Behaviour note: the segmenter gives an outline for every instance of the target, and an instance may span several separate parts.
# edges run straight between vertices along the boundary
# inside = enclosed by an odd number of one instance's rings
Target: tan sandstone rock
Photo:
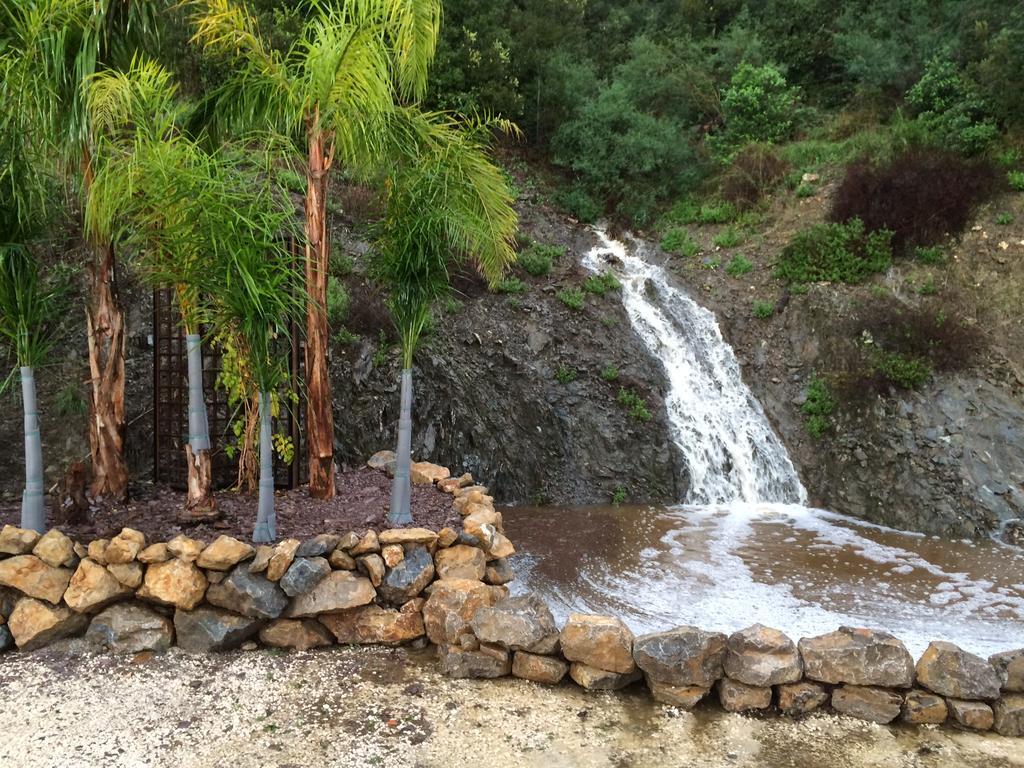
[[[123,528],[121,532],[111,540],[104,554],[107,564],[121,564],[133,561],[139,553],[145,546],[145,535],[136,530],[129,528]]]
[[[64,595],[64,600],[71,609],[80,613],[98,611],[115,601],[132,595],[133,590],[125,586],[105,567],[88,559],[81,560],[78,568],[70,580],[69,586]]]
[[[449,527],[444,527],[438,534],[437,545],[441,548],[446,548],[455,544],[458,539],[458,533]]]
[[[383,580],[386,571],[384,562],[380,555],[376,554],[369,554],[358,557],[356,561],[359,571],[367,576],[372,584],[375,588],[380,586]]]
[[[931,642],[916,665],[917,680],[919,684],[948,698],[979,700],[991,700],[999,697],[1001,686],[1001,680],[995,668],[986,660],[962,650],[956,645],[946,642]]]
[[[168,551],[175,557],[187,563],[195,562],[205,547],[205,542],[193,539],[182,534],[180,534],[167,543]]]
[[[720,703],[727,712],[741,712],[753,710],[765,709],[771,705],[772,697],[772,689],[768,687],[751,686],[725,677],[717,683]]]
[[[261,629],[259,633],[259,640],[266,645],[279,648],[289,648],[302,651],[317,647],[332,645],[334,641],[330,634],[322,624],[312,619],[297,620],[293,619],[277,619]]]
[[[23,598],[17,604],[8,619],[7,625],[18,647],[24,651],[34,650],[57,640],[76,634],[84,629],[88,623],[87,617],[72,611],[64,605],[54,606],[32,598]]]
[[[816,683],[803,681],[795,683],[779,685],[777,689],[778,693],[778,704],[780,711],[789,716],[797,716],[806,714],[828,703],[830,695],[825,687]]]
[[[428,462],[412,462],[410,469],[410,480],[415,485],[429,485],[449,477],[451,472],[448,468]]]
[[[424,621],[427,635],[431,642],[440,646],[456,644],[462,635],[471,634],[470,622],[481,608],[491,606],[501,600],[507,593],[478,581],[459,579],[437,581],[431,585],[430,595],[423,608]]]
[[[253,560],[249,563],[248,567],[249,573],[256,574],[264,573],[269,566],[270,561],[274,553],[274,547],[266,544],[261,544],[256,547]]]
[[[57,568],[50,566],[34,555],[19,555],[0,561],[0,585],[11,587],[26,595],[55,604],[59,604],[72,576],[72,570],[64,568]]]
[[[925,724],[941,724],[946,721],[948,714],[947,704],[942,697],[932,692],[921,690],[910,690],[905,697],[901,715],[901,719],[905,722],[916,725]]]
[[[422,614],[417,612],[402,612],[398,610],[382,608],[374,603],[348,610],[319,616],[319,620],[334,636],[339,644],[369,644],[400,645],[424,636],[425,630]]]
[[[250,545],[228,536],[222,534],[200,553],[196,561],[197,565],[201,568],[219,571],[227,571],[254,554],[254,548]]]
[[[33,554],[40,558],[43,562],[52,567],[68,567],[73,564],[75,557],[74,544],[67,536],[57,529],[51,529],[40,538],[32,550]]]
[[[639,680],[642,674],[637,670],[625,673],[609,671],[578,662],[573,662],[570,666],[569,675],[575,682],[586,690],[605,691],[619,690]]]
[[[989,657],[988,661],[996,670],[1001,682],[1002,690],[1006,692],[1024,693],[1024,648],[995,654]]]
[[[15,555],[29,554],[40,539],[40,534],[33,530],[21,528],[7,524],[0,531],[0,553]]]
[[[144,566],[138,560],[133,562],[122,564],[114,564],[107,566],[107,570],[124,586],[133,589],[138,588],[142,583],[144,575]]]
[[[691,709],[697,704],[709,693],[710,689],[702,686],[679,686],[648,679],[647,682],[653,698],[661,703],[687,710]]]
[[[994,724],[994,715],[992,707],[985,703],[977,701],[968,701],[949,697],[946,702],[948,707],[950,718],[955,725],[968,730],[983,731],[990,730]]]
[[[438,534],[428,529],[422,528],[407,528],[403,529],[392,529],[381,532],[377,537],[378,546],[399,545],[406,547],[419,544],[430,546],[437,540]]]
[[[900,715],[904,698],[896,692],[882,688],[850,685],[844,685],[832,691],[832,707],[838,712],[880,724],[887,724]]]
[[[328,561],[332,568],[338,570],[354,570],[356,567],[356,561],[346,552],[340,549],[336,549],[328,556]]]
[[[147,569],[142,587],[138,591],[138,597],[162,604],[175,606],[186,611],[192,611],[202,601],[209,583],[203,573],[193,562],[187,562],[177,557],[168,561],[151,565]]]
[[[384,562],[387,567],[393,567],[399,564],[404,558],[404,550],[401,545],[395,544],[391,544],[382,546],[381,556]]]
[[[810,679],[833,684],[844,683],[856,686],[879,686],[899,688],[911,688],[914,678],[914,666],[912,658],[901,641],[885,632],[859,628],[842,627],[837,631],[816,637],[800,639],[798,646],[804,666],[805,676]]]
[[[518,651],[514,654],[511,672],[513,676],[543,684],[557,684],[564,678],[569,669],[569,664],[560,658],[530,653],[523,651]]]
[[[105,555],[106,550],[110,543],[109,539],[99,539],[90,542],[87,548],[87,557],[97,563],[106,566],[107,562]]]
[[[623,622],[616,618],[611,617],[571,613],[560,635],[562,652],[566,659],[599,669],[628,675],[636,669],[632,654],[634,636]]]
[[[349,554],[355,557],[366,554],[379,553],[380,549],[379,535],[372,529],[366,532],[359,542],[348,550]]]
[[[376,591],[368,578],[356,576],[352,571],[333,571],[321,580],[309,591],[296,597],[286,611],[285,615],[289,618],[298,618],[311,617],[323,613],[336,612],[371,603],[376,596]]]
[[[436,551],[434,558],[437,578],[442,580],[447,579],[466,579],[479,581],[484,578],[486,571],[486,555],[480,548],[460,544]]]
[[[758,624],[731,634],[727,642],[723,669],[729,678],[750,686],[763,687],[796,682],[801,679],[803,670],[802,663],[795,643],[782,632]]]
[[[294,560],[296,552],[301,543],[298,539],[290,538],[282,541],[277,544],[271,557],[266,572],[266,577],[272,581],[279,581],[291,565]]]
[[[167,543],[159,542],[150,545],[140,552],[137,557],[138,562],[148,565],[155,563],[165,562],[170,559],[172,555],[168,547]]]
[[[994,718],[994,730],[1001,735],[1012,737],[1024,737],[1024,695],[1018,694],[1007,694],[993,704]]]

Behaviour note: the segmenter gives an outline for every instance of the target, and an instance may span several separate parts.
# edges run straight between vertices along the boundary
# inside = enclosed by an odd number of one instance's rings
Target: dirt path
[[[634,766],[795,768],[860,767],[911,768],[1024,766],[1021,741],[945,730],[882,727],[823,714],[795,722],[775,717],[749,718],[706,708],[691,714],[655,705],[641,690],[620,695],[588,695],[568,683],[550,690],[521,681],[450,681],[438,675],[427,652],[340,648],[292,655],[255,651],[194,658],[175,652],[149,659],[8,654],[0,660],[0,765],[21,768],[48,766],[71,768],[154,766],[296,768],[303,766],[426,768],[485,766],[629,768]]]

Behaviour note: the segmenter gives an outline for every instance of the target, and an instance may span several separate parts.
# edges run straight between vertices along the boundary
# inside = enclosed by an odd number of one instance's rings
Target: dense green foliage
[[[862,222],[853,219],[845,223],[824,223],[814,225],[798,233],[782,252],[776,271],[777,276],[790,283],[825,282],[857,283],[872,274],[883,271],[890,265],[892,256],[890,241],[891,233],[884,230],[866,233]]]
[[[832,416],[836,409],[838,403],[827,383],[819,377],[815,376],[810,381],[806,395],[806,399],[800,408],[805,416],[805,424],[808,431],[814,438],[821,438],[832,426]]]

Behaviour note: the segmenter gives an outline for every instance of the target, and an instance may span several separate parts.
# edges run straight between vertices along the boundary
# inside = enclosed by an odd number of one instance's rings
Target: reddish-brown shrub
[[[830,216],[833,221],[844,222],[854,218],[860,219],[868,231],[886,229],[893,232],[892,242],[896,253],[908,253],[915,247],[939,243],[948,235],[963,231],[975,208],[995,190],[997,175],[991,165],[984,161],[968,160],[956,155],[936,150],[910,150],[885,165],[875,165],[863,160],[849,165],[843,180],[836,191]]]
[[[751,207],[775,188],[789,170],[789,166],[769,144],[751,143],[739,152],[723,175],[721,187],[721,197],[741,209]]]

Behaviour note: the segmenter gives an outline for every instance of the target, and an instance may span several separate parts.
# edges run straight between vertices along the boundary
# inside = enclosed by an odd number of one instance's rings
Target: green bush
[[[555,377],[558,382],[562,384],[568,384],[576,380],[577,376],[577,371],[573,368],[560,365],[556,371]]]
[[[1024,171],[1009,171],[1007,174],[1007,179],[1011,188],[1016,191],[1024,191]]]
[[[713,199],[698,201],[693,198],[685,198],[676,202],[663,217],[662,222],[669,225],[690,224],[726,224],[736,220],[738,213],[736,207],[728,201]]]
[[[916,260],[923,264],[934,265],[945,263],[945,256],[941,247],[937,246],[928,247],[920,246],[915,249],[915,256]]]
[[[801,411],[805,416],[805,425],[808,432],[815,438],[820,438],[832,427],[832,416],[837,406],[837,402],[826,382],[816,376],[810,380],[805,401],[801,407]]]
[[[563,304],[569,308],[577,311],[582,309],[584,305],[584,292],[578,288],[563,288],[557,292],[556,296]]]
[[[520,279],[510,275],[495,285],[494,292],[505,294],[516,294],[521,293],[526,290],[526,284]]]
[[[290,168],[282,168],[277,173],[278,182],[289,192],[297,194],[302,194],[306,193],[307,183],[305,176]]]
[[[335,249],[330,253],[329,262],[329,274],[333,277],[345,277],[351,274],[354,269],[354,261],[351,256],[341,250]]]
[[[775,67],[769,64],[757,67],[743,62],[734,72],[729,85],[723,93],[721,104],[725,127],[723,133],[714,138],[713,144],[718,153],[727,156],[737,148],[750,142],[778,143],[790,137],[794,128],[794,106],[797,99],[795,90],[789,87],[783,74]]]
[[[627,408],[630,416],[635,420],[642,422],[648,422],[653,418],[643,397],[634,391],[621,386],[617,398],[620,404]]]
[[[730,226],[722,231],[714,237],[713,241],[714,245],[723,248],[731,248],[739,245],[743,242],[744,237],[741,231],[734,227]]]
[[[608,382],[616,381],[619,375],[619,370],[614,364],[608,363],[602,370],[600,375],[602,379]]]
[[[328,281],[326,300],[326,311],[329,324],[334,327],[340,326],[346,318],[348,311],[350,300],[344,284],[337,280]]]
[[[560,191],[556,196],[557,202],[571,215],[583,223],[590,223],[596,221],[603,213],[602,207],[586,189],[578,183]]]
[[[774,303],[762,300],[755,300],[753,310],[755,317],[762,319],[770,318],[774,313],[775,307]]]
[[[696,255],[699,251],[699,245],[692,239],[687,231],[681,227],[671,227],[662,237],[660,245],[662,249],[670,253],[678,254],[688,258]]]
[[[616,487],[612,495],[612,503],[614,506],[618,506],[625,502],[627,498],[627,492],[624,486],[621,485]]]
[[[519,254],[517,260],[519,264],[529,274],[536,277],[547,275],[550,271],[555,260],[563,256],[565,252],[565,248],[561,246],[548,245],[537,243],[533,243]]]
[[[877,350],[874,356],[873,362],[875,369],[894,385],[904,389],[916,389],[926,382],[931,375],[932,370],[928,361],[922,358],[905,355],[895,352]]]
[[[1008,212],[1001,212],[995,217],[996,224],[1001,226],[1005,226],[1009,225],[1013,223],[1014,219],[1013,215]]]
[[[726,273],[732,277],[739,277],[747,274],[754,270],[754,264],[748,259],[742,255],[737,255],[730,260],[726,267]]]
[[[813,197],[816,193],[815,187],[811,184],[802,181],[796,188],[795,195],[799,198]]]
[[[988,113],[984,102],[971,82],[963,75],[952,61],[942,57],[936,57],[929,62],[922,77],[908,92],[907,100],[917,113],[917,117],[942,144],[969,155],[980,153],[989,147],[998,136],[998,129]]]
[[[621,289],[621,283],[611,271],[606,271],[599,275],[593,275],[587,278],[584,283],[584,289],[589,292],[599,296],[604,296],[607,292]]]
[[[776,276],[790,283],[825,282],[857,283],[872,274],[886,270],[892,262],[891,233],[885,230],[865,234],[863,224],[856,218],[843,224],[827,223],[816,224],[797,233],[792,240],[783,250],[775,272]]]

